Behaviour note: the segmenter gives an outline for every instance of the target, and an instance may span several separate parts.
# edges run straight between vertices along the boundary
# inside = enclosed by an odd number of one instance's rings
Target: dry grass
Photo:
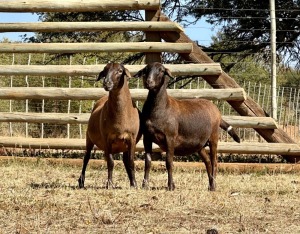
[[[86,176],[86,189],[77,189],[77,179],[80,173],[80,167],[53,164],[43,160],[39,160],[27,162],[16,160],[9,161],[0,161],[0,233],[205,233],[209,229],[215,229],[220,233],[300,233],[300,204],[299,200],[300,182],[300,175],[296,173],[281,173],[277,174],[255,173],[244,174],[230,173],[219,173],[217,180],[217,192],[207,192],[207,178],[205,170],[175,170],[174,175],[177,188],[172,192],[166,191],[166,174],[163,170],[151,171],[151,190],[138,189],[130,189],[128,180],[123,167],[119,165],[114,172],[114,180],[119,189],[109,190],[104,189],[106,174],[106,169],[102,168],[97,170],[89,167]],[[141,184],[143,174],[142,170],[137,170],[137,182]]]

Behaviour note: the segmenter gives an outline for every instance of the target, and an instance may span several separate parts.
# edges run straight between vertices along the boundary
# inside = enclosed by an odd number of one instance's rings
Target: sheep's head
[[[161,63],[155,62],[150,64],[149,64],[144,68],[134,75],[134,77],[142,77],[144,86],[146,88],[149,90],[156,90],[160,89],[163,85],[168,83],[169,79],[168,80],[169,77],[173,78],[172,77],[170,70],[164,67]]]
[[[108,63],[104,68],[99,74],[97,81],[103,78],[103,86],[106,91],[110,91],[114,89],[117,89],[123,86],[124,82],[126,82],[125,76],[130,77],[131,77],[130,73],[129,72],[124,66],[124,65],[117,63]]]

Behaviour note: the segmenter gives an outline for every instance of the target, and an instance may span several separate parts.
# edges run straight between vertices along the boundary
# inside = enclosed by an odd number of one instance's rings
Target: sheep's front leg
[[[87,167],[90,157],[91,153],[92,150],[94,145],[91,141],[89,137],[87,135],[86,142],[86,153],[84,157],[82,171],[80,176],[78,180],[79,189],[80,188],[84,188],[85,176],[86,167]]]
[[[145,162],[144,177],[142,185],[143,188],[147,188],[149,183],[149,175],[151,167],[151,162],[152,146],[152,142],[150,137],[148,137],[145,133],[143,140],[143,141],[145,152],[144,157],[145,155]]]
[[[91,151],[86,151],[86,153],[84,157],[82,171],[80,176],[78,180],[78,184],[79,188],[84,188],[85,176],[86,167],[87,167],[90,157]]]
[[[108,177],[107,181],[106,186],[107,189],[111,187],[114,188],[115,188],[114,183],[113,185],[112,177],[113,173],[114,165],[113,155],[109,153],[105,152],[105,156],[107,161]]]
[[[173,191],[175,188],[175,184],[173,180],[173,166],[174,148],[174,140],[171,138],[167,138],[167,144],[166,161],[166,166],[168,174],[168,190]]]
[[[135,140],[131,140],[128,144],[128,151],[123,153],[123,162],[130,181],[130,186],[136,188],[135,170],[134,160],[135,148]]]

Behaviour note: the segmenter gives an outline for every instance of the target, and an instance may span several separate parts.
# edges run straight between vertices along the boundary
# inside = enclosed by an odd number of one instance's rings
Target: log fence
[[[229,142],[220,142],[218,153],[269,154],[281,154],[290,162],[298,161],[300,157],[300,147],[280,129],[278,123],[266,115],[263,109],[251,98],[244,91],[234,80],[221,70],[219,64],[215,64],[195,43],[186,36],[180,26],[171,21],[160,12],[160,0],[126,0],[117,2],[105,0],[100,1],[96,0],[72,0],[68,1],[48,0],[37,1],[31,0],[22,1],[14,0],[6,0],[0,7],[0,12],[77,12],[123,10],[145,10],[146,22],[71,22],[35,23],[0,23],[0,32],[60,32],[83,31],[144,31],[146,35],[146,42],[82,43],[1,43],[0,53],[68,53],[103,52],[107,53],[118,52],[146,52],[146,62],[161,61],[161,52],[178,53],[186,60],[196,64],[166,65],[172,72],[174,76],[186,75],[203,77],[215,90],[209,89],[169,90],[170,95],[179,98],[204,98],[221,101],[226,100],[241,116],[222,116],[225,120],[236,127],[243,128],[254,128],[268,143],[244,142],[240,144]],[[0,65],[0,76],[25,76],[27,87],[11,87],[0,87],[0,100],[19,100],[26,100],[26,111],[21,113],[14,112],[10,106],[9,112],[0,111],[0,123],[6,122],[10,124],[14,122],[36,123],[41,124],[48,123],[67,124],[69,129],[70,124],[87,124],[89,113],[70,113],[70,100],[95,100],[107,93],[102,88],[72,88],[69,82],[69,88],[29,87],[28,82],[28,76],[69,76],[70,82],[73,76],[96,76],[103,67],[103,64],[91,65],[30,65],[30,60],[28,65]],[[70,149],[83,150],[85,146],[85,139],[71,139],[68,131],[68,138],[31,138],[26,127],[26,137],[0,137],[0,146],[4,147],[38,149]],[[68,113],[45,113],[44,109],[39,113],[31,113],[28,109],[28,99],[38,100],[68,100]],[[134,100],[144,100],[147,94],[146,90],[132,88],[131,93]],[[127,67],[133,75],[144,65],[131,65]],[[137,148],[141,152],[143,148],[140,141]],[[153,146],[155,150],[159,150],[157,146]],[[162,38],[166,42],[161,42]]]

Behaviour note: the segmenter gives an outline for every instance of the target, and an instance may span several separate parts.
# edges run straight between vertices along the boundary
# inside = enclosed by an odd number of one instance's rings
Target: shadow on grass
[[[79,188],[79,186],[77,185],[67,185],[56,182],[43,182],[41,183],[30,183],[30,187],[33,189],[64,189],[81,190],[79,189],[86,190],[91,189],[96,190],[100,189],[107,190],[106,186],[95,186],[89,185],[91,186],[86,186],[83,188]],[[113,187],[115,188],[108,188],[111,189],[122,189],[122,187],[118,186]]]
[[[33,189],[64,189],[81,190],[119,190],[124,189],[120,186],[116,186],[113,188],[109,188],[107,189],[106,186],[99,186],[87,185],[83,188],[79,188],[79,186],[77,185],[68,185],[57,182],[49,182],[35,183],[33,182],[28,185]],[[167,190],[169,189],[165,186],[155,187],[157,186],[150,186],[152,187],[144,188],[138,188],[136,189],[151,190]]]

